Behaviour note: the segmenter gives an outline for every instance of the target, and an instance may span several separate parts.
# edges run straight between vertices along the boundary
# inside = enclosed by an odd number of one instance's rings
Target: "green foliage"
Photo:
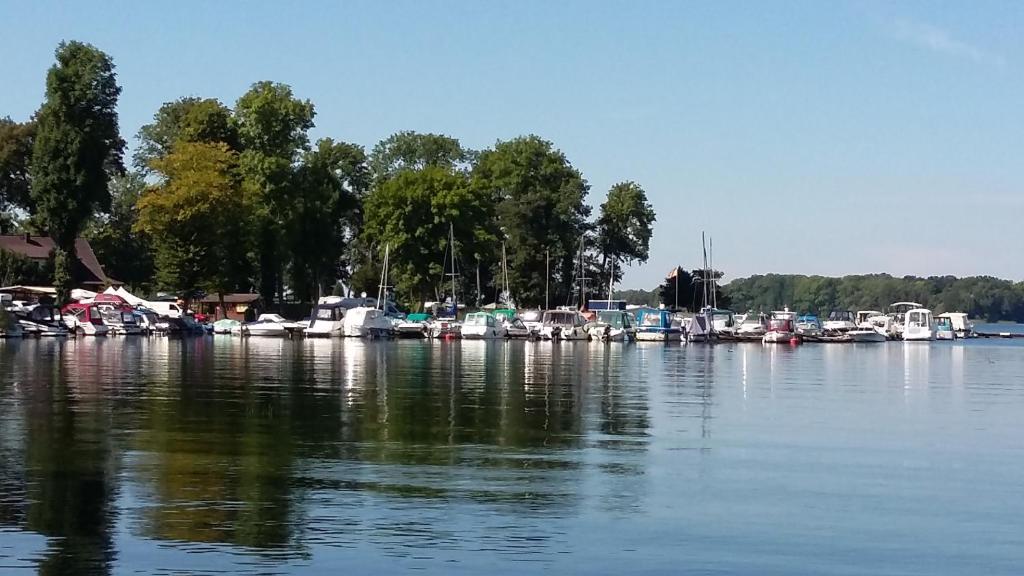
[[[456,254],[463,260],[494,254],[495,240],[491,196],[470,185],[466,177],[441,167],[430,166],[416,171],[402,171],[376,188],[365,200],[363,238],[366,245],[374,247],[382,257],[385,244],[390,245],[390,274],[398,294],[414,302],[435,298],[443,283],[445,271],[443,265],[448,247],[450,225],[454,233]]]
[[[674,271],[669,274],[658,289],[659,303],[671,309],[677,308],[692,311],[698,311],[704,306],[717,302],[718,308],[728,308],[731,301],[729,297],[717,283],[723,276],[722,272],[715,271],[708,273],[701,269],[688,271],[678,266]],[[717,282],[705,284],[705,278],[712,278]],[[705,296],[705,288],[708,289],[707,302]],[[711,295],[711,289],[715,289],[715,294]]]
[[[109,276],[147,293],[155,271],[149,237],[134,228],[138,218],[137,204],[146,189],[145,179],[140,172],[130,172],[122,176],[113,178],[110,183],[111,209],[109,213],[98,215],[84,233]]]
[[[376,145],[371,153],[370,166],[375,181],[380,182],[392,177],[401,170],[420,170],[427,167],[440,167],[452,172],[468,170],[475,155],[472,151],[465,150],[457,139],[439,134],[423,134],[410,131],[403,131],[392,135]]]
[[[359,225],[359,205],[369,186],[370,179],[364,150],[357,145],[325,139],[318,141],[316,148],[304,155],[302,163],[297,169],[284,235],[291,261],[291,287],[296,294],[312,302],[320,291],[329,287],[344,276],[345,261],[348,245],[357,232]]]
[[[60,43],[56,53],[57,63],[47,72],[46,99],[38,113],[31,168],[31,197],[39,224],[54,240],[57,246],[54,280],[58,290],[58,302],[67,301],[73,281],[70,263],[74,258],[74,241],[95,211],[109,209],[110,197],[107,187],[110,174],[122,171],[121,158],[124,143],[119,136],[116,106],[121,89],[117,84],[112,61],[107,55],[90,45],[78,42]]]
[[[244,191],[253,203],[254,227],[257,239],[256,248],[260,276],[259,290],[265,302],[270,306],[274,301],[275,293],[283,293],[283,271],[286,255],[283,249],[285,228],[292,208],[290,202],[296,195],[293,188],[296,182],[295,164],[308,148],[308,130],[313,126],[314,108],[310,102],[297,99],[287,85],[263,81],[255,84],[236,103],[234,119],[242,149],[240,163]]]
[[[611,258],[620,263],[646,262],[649,254],[649,246],[656,217],[653,207],[647,200],[645,191],[635,182],[630,181],[616,184],[610,189],[606,200],[600,207],[600,215],[597,221],[597,248],[607,258]]]
[[[35,122],[17,123],[8,118],[0,118],[0,233],[10,233],[15,226],[14,209],[20,209],[28,212],[32,212],[30,167],[35,130]]]
[[[642,305],[657,307],[661,301],[658,289],[653,290],[631,289],[616,290],[613,295],[614,299],[623,300],[631,304]]]
[[[483,151],[472,174],[473,187],[496,202],[497,225],[504,235],[508,254],[508,270],[511,293],[520,305],[539,305],[545,302],[546,255],[550,255],[551,271],[551,304],[565,300],[571,292],[580,239],[587,230],[586,220],[591,209],[584,203],[589,187],[579,171],[571,166],[565,156],[550,143],[536,136],[527,136],[499,143],[492,149]]]
[[[178,142],[224,143],[234,150],[239,150],[239,137],[237,128],[233,122],[231,111],[218,100],[193,97],[185,97],[162,105],[154,117],[152,123],[142,127],[138,132],[139,147],[132,159],[136,169],[145,173],[150,169],[150,162],[168,155]]]
[[[246,212],[249,208],[240,191],[237,154],[224,143],[197,143],[181,142],[165,157],[153,161],[153,167],[162,178],[160,183],[147,189],[137,204],[139,213],[135,229],[152,239],[158,283],[164,288],[171,289],[190,297],[200,288],[210,292],[232,292],[240,280],[239,262],[243,262],[246,243],[238,241],[245,236]]]
[[[950,276],[924,278],[909,276],[898,278],[885,274],[847,276],[839,278],[813,276],[769,274],[734,280],[724,287],[738,310],[770,310],[788,306],[792,309],[825,315],[832,310],[884,310],[888,304],[898,301],[912,301],[920,303],[937,313],[958,311],[967,313],[972,317],[994,321],[1005,320],[1024,321],[1024,284],[990,277],[969,277],[960,279]]]
[[[17,253],[0,250],[0,286],[25,285],[45,285],[50,282],[53,272],[52,262],[43,263],[35,261]]]

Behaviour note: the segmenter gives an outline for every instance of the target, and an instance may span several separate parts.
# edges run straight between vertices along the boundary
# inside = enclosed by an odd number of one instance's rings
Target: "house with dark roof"
[[[108,277],[87,240],[83,238],[78,238],[75,245],[77,257],[80,263],[79,272],[80,278],[77,283],[93,290],[101,289],[106,286],[119,286],[123,283]],[[34,236],[27,234],[20,235],[0,235],[0,250],[16,253],[36,262],[47,262],[55,245],[51,238],[46,236]]]

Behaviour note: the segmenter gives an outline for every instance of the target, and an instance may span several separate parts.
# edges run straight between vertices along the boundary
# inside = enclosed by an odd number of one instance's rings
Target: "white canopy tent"
[[[104,293],[118,296],[125,300],[129,305],[133,306],[144,305],[147,301],[132,294],[123,287],[108,287],[104,292]]]

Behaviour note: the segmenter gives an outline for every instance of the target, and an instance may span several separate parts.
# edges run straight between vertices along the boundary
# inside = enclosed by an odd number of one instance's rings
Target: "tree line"
[[[357,292],[376,293],[385,245],[389,252],[389,274],[397,297],[410,305],[444,296],[454,267],[460,300],[496,301],[506,273],[510,295],[521,305],[568,304],[586,279],[593,288],[621,278],[623,266],[647,261],[655,213],[641,185],[629,180],[613,185],[595,216],[586,201],[591,186],[555,145],[533,134],[500,141],[486,150],[471,150],[451,136],[403,131],[386,138],[367,152],[362,145],[329,138],[309,140],[316,114],[314,103],[296,96],[287,84],[258,81],[230,107],[217,99],[188,96],[166,102],[138,132],[135,153],[127,163],[116,110],[119,88],[112,59],[93,45],[73,41],[60,44],[46,79],[45,99],[36,114],[24,123],[0,118],[0,232],[29,231],[54,237],[52,279],[63,302],[74,284],[74,240],[87,236],[109,275],[143,292],[160,289],[191,298],[198,294],[258,291],[268,307],[285,300],[310,301],[345,284]]]
[[[958,278],[951,276],[918,277],[914,276],[894,277],[887,274],[855,275],[840,277],[769,274],[733,280],[723,287],[724,293],[730,298],[733,309],[740,311],[767,311],[780,309],[786,305],[793,310],[827,315],[832,310],[884,310],[889,304],[899,301],[917,302],[937,313],[948,312],[967,312],[970,317],[994,322],[1008,320],[1024,323],[1024,282],[1016,282],[985,276]]]

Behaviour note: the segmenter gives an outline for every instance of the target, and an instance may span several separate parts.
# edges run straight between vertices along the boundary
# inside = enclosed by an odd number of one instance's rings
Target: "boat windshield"
[[[330,321],[339,319],[339,308],[335,306],[328,307],[318,307],[316,314],[316,319]]]
[[[778,332],[785,332],[792,331],[792,321],[787,319],[772,319],[769,326],[770,330]]]
[[[659,327],[663,325],[662,319],[660,314],[645,314],[642,319],[641,324],[646,327]]]
[[[527,310],[520,313],[520,318],[525,322],[535,322],[540,320],[542,316],[541,310]]]
[[[949,330],[953,330],[952,319],[945,317],[939,317],[936,322],[936,326],[941,329]]]
[[[598,314],[598,321],[608,325],[613,328],[618,329],[623,328],[623,324],[624,314],[617,311],[600,311]]]
[[[490,318],[490,316],[486,314],[479,314],[475,313],[473,314],[469,314],[466,318],[465,324],[468,326],[486,326],[492,323],[487,322]]]
[[[569,326],[573,325],[575,315],[573,312],[563,311],[550,311],[543,314],[543,324],[548,325],[558,325]]]

